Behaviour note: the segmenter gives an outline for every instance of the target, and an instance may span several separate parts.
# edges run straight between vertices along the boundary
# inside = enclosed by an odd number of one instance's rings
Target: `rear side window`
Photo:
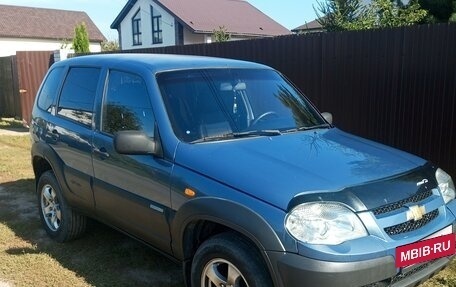
[[[65,80],[60,98],[58,113],[60,115],[83,124],[90,126],[92,121],[94,100],[96,95],[96,91],[100,75],[100,69],[96,68],[87,68],[71,68]]]
[[[38,107],[48,112],[51,112],[54,103],[58,92],[57,90],[61,81],[63,71],[63,67],[59,67],[50,71],[50,72],[45,81],[38,97],[38,104],[37,102]]]
[[[127,130],[144,131],[148,136],[152,137],[154,130],[154,117],[152,112],[152,108],[148,92],[144,80],[139,76],[134,74],[118,71],[110,71],[107,90],[103,104],[102,115],[102,131],[109,134],[113,134],[118,131]]]

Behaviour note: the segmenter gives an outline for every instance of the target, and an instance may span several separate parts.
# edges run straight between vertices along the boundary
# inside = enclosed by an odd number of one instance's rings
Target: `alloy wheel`
[[[58,198],[54,189],[51,185],[47,184],[42,187],[41,193],[41,208],[44,219],[49,229],[53,231],[57,231],[61,225],[62,214],[61,216],[60,204]]]

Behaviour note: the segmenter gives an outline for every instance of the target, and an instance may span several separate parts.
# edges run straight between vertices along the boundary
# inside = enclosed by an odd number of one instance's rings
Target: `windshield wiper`
[[[238,132],[237,132],[229,134],[236,138],[248,137],[255,136],[277,136],[283,134],[278,130],[250,130],[252,131]]]
[[[192,143],[197,143],[213,141],[224,140],[229,139],[234,137],[230,134],[222,134],[224,135],[209,136],[203,137],[199,139],[189,142]]]
[[[304,126],[297,128],[298,131],[302,131],[316,129],[325,128],[329,128],[332,126],[329,124],[325,123],[323,124],[322,124],[311,126],[310,127]]]
[[[283,134],[278,130],[251,130],[253,131],[238,132],[234,132],[221,135],[211,136],[204,137],[191,142],[192,143],[198,143],[212,141],[224,140],[228,139],[239,138],[249,137],[260,136],[277,136]]]
[[[330,128],[331,126],[330,124],[324,123],[325,124],[321,124],[312,126],[304,126],[296,128],[285,130],[284,133],[287,133],[301,131],[305,131],[315,129],[326,128]]]

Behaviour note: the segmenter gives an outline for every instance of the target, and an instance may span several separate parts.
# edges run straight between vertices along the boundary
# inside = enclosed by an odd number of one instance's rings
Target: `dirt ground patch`
[[[29,134],[28,130],[26,129],[0,129],[0,136],[28,136]],[[0,286],[1,287],[1,284]]]

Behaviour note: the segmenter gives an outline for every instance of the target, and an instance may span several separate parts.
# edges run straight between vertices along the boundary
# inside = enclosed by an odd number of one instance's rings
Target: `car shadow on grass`
[[[86,234],[80,239],[61,244],[56,242],[49,238],[42,227],[39,218],[37,199],[34,190],[34,179],[24,179],[0,185],[0,225],[4,225],[14,235],[9,238],[0,238],[9,244],[2,255],[8,257],[9,267],[14,268],[14,259],[23,256],[38,256],[49,257],[57,261],[58,266],[57,270],[47,270],[40,273],[44,276],[53,272],[57,272],[60,267],[75,273],[75,280],[82,280],[75,285],[112,286],[169,286],[176,287],[184,286],[182,276],[181,265],[157,253],[150,248],[94,220],[90,220]],[[46,281],[39,278],[26,278],[24,282],[42,282]],[[8,231],[0,236],[7,237]],[[58,285],[68,286],[70,282]],[[26,269],[20,272],[27,274]],[[24,285],[18,282],[18,285]]]

